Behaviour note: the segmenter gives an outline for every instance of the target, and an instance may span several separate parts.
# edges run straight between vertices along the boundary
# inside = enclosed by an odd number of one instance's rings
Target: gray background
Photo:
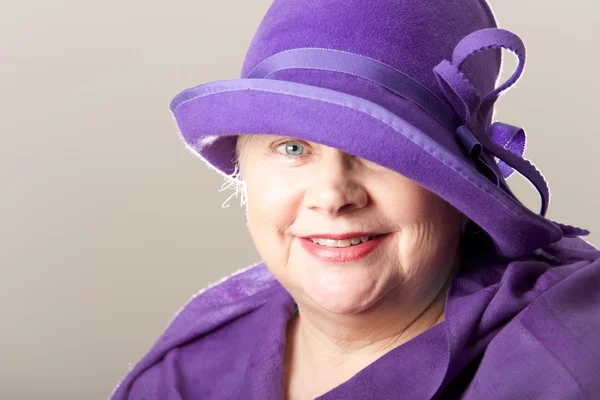
[[[234,190],[219,191],[224,181],[184,148],[167,107],[172,97],[182,90],[208,81],[239,78],[243,57],[270,0],[243,0],[156,2],[127,0],[79,1],[3,0],[0,4],[0,133],[0,181],[2,192],[0,203],[0,298],[2,322],[0,333],[0,399],[104,399],[134,364],[146,353],[176,313],[198,290],[259,259],[246,228],[239,196],[222,205]],[[519,34],[528,48],[528,61],[523,78],[497,102],[497,120],[525,127],[530,141],[525,157],[532,159],[550,182],[552,197],[549,218],[590,229],[589,241],[599,243],[600,219],[595,207],[600,201],[598,182],[598,78],[598,1],[491,0],[500,26]],[[537,191],[519,175],[508,181],[530,209],[539,210]],[[512,53],[505,51],[504,78],[511,74],[515,64]]]

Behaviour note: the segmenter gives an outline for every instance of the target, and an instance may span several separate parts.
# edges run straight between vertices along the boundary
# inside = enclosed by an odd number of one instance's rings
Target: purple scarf
[[[447,296],[444,321],[384,355],[339,386],[322,395],[317,399],[468,399],[596,399],[600,390],[600,252],[580,238],[563,238],[560,242],[518,259],[502,261],[472,257],[453,279]],[[141,400],[210,399],[279,400],[284,398],[284,375],[283,366],[286,326],[294,311],[295,302],[287,291],[271,274],[263,262],[259,262],[200,292],[180,312],[150,350],[121,381],[111,396],[113,400]]]

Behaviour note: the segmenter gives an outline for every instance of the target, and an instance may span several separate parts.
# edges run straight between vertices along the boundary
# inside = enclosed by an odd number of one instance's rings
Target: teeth
[[[341,240],[337,240],[318,238],[309,238],[312,242],[323,246],[330,247],[348,247],[352,245],[357,245],[368,241],[373,238],[368,236],[364,236],[350,239]]]

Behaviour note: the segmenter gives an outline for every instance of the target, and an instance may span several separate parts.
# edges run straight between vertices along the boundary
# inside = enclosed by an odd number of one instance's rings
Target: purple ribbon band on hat
[[[441,123],[446,129],[451,130],[457,126],[460,122],[453,109],[444,102],[434,93],[414,79],[393,67],[378,60],[358,54],[340,50],[321,48],[297,48],[278,53],[266,59],[258,65],[248,74],[247,78],[265,78],[278,71],[289,69],[314,69],[345,73],[363,78],[375,83],[414,103]]]
[[[523,157],[526,145],[526,134],[522,128],[499,122],[495,122],[484,128],[474,129],[472,121],[486,115],[502,91],[512,86],[523,72],[525,59],[525,46],[519,37],[508,31],[496,27],[473,32],[462,39],[455,48],[451,61],[443,60],[432,70],[450,106],[429,89],[408,75],[381,61],[362,55],[341,50],[322,48],[296,48],[276,53],[259,64],[248,74],[247,78],[265,78],[278,71],[289,69],[315,69],[346,73],[371,81],[414,103],[444,126],[448,131],[453,132],[478,170],[497,186],[502,185],[507,192],[515,197],[505,183],[500,180],[490,164],[496,162],[491,156],[498,157],[498,168],[504,178],[508,178],[516,170],[528,179],[537,189],[541,198],[541,216],[546,214],[550,196],[547,183],[535,166]],[[519,64],[512,76],[504,84],[482,97],[460,70],[461,66],[470,55],[484,50],[503,48],[511,50],[518,56]],[[485,154],[484,149],[490,154]]]

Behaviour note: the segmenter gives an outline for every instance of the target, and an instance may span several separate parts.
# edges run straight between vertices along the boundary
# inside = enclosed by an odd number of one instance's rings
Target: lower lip
[[[354,261],[364,258],[380,246],[390,234],[385,234],[358,245],[354,245],[342,248],[321,246],[321,245],[314,243],[309,239],[304,238],[300,238],[300,242],[303,248],[317,258],[323,261],[340,263]]]

